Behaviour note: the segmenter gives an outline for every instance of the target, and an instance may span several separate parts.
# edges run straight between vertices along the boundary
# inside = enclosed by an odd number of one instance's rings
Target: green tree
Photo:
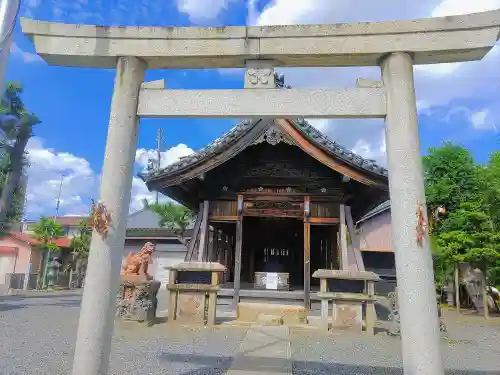
[[[460,146],[445,142],[442,147],[429,149],[429,154],[423,158],[426,198],[428,208],[430,212],[434,212],[437,208],[441,206],[445,207],[447,211],[452,211],[457,210],[462,202],[477,201],[479,196],[478,175],[477,167],[470,152]],[[435,225],[432,229],[439,230],[439,225]]]
[[[484,198],[485,206],[491,218],[494,228],[497,232],[500,231],[500,150],[491,154],[488,164],[484,166],[479,167],[478,171],[480,178],[480,186]]]
[[[193,221],[195,214],[189,209],[184,206],[172,202],[155,204],[150,204],[147,200],[143,200],[143,204],[145,208],[149,208],[160,216],[159,226],[168,229],[173,230],[176,235],[178,235],[181,242],[186,243],[186,240],[184,236],[187,228]]]
[[[35,237],[40,243],[39,248],[43,250],[44,255],[42,259],[42,264],[43,264],[41,276],[38,281],[39,287],[44,287],[48,262],[49,262],[50,254],[59,251],[59,248],[54,242],[55,239],[63,235],[63,229],[53,218],[41,216],[39,222],[34,226],[33,230]]]
[[[436,237],[438,248],[437,252],[439,257],[445,261],[448,265],[460,262],[468,262],[482,270],[488,281],[493,281],[491,271],[496,269],[500,261],[500,235],[493,228],[490,216],[483,209],[480,203],[461,203],[458,209],[449,213],[445,220],[441,223],[440,232]]]
[[[18,189],[26,162],[26,146],[33,133],[32,134],[33,127],[41,122],[36,116],[27,110],[21,98],[23,89],[21,85],[17,83],[9,83],[0,102],[0,128],[2,135],[1,151],[6,158],[8,167],[3,181],[2,190],[0,197],[0,225],[4,228],[7,223],[7,218],[17,189]]]
[[[80,221],[78,225],[79,229],[78,234],[71,239],[70,246],[73,256],[66,269],[66,270],[71,272],[75,270],[77,274],[77,286],[80,287],[82,279],[83,273],[88,257],[90,249],[92,230],[88,218]]]
[[[498,232],[495,216],[498,212],[499,183],[500,171],[500,158],[497,153],[493,154],[487,166],[477,166],[470,152],[462,147],[445,142],[442,147],[430,149],[428,154],[423,161],[424,166],[426,194],[429,211],[434,212],[440,206],[444,206],[447,210],[447,214],[431,226],[431,240],[434,257],[435,274],[437,283],[445,284],[458,262],[468,262],[482,270],[490,283],[495,281],[496,275],[500,274],[500,256]]]
[[[5,226],[0,226],[0,233],[8,231],[10,223],[19,222],[22,218],[23,211],[24,207],[25,191],[24,192],[25,186],[18,185],[15,190],[13,199],[6,217],[5,222]],[[0,192],[2,191],[8,175],[10,169],[8,157],[6,154],[0,154]]]

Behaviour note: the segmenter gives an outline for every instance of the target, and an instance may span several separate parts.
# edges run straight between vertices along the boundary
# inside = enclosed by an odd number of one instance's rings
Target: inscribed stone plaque
[[[333,324],[334,329],[350,330],[357,332],[361,332],[363,324],[362,309],[362,305],[357,303],[350,303],[348,304],[338,304],[334,305],[332,318]]]
[[[197,323],[203,324],[205,321],[205,305],[206,299],[204,294],[197,293],[193,292],[183,292],[178,294],[178,298],[176,316],[176,320],[180,323],[190,324]]]

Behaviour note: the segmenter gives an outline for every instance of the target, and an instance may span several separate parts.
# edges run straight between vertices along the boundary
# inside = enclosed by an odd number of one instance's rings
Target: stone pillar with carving
[[[386,91],[387,111],[385,126],[389,175],[389,187],[391,203],[392,241],[395,257],[398,287],[398,310],[400,315],[404,373],[415,375],[444,375],[444,370],[441,353],[439,323],[433,267],[430,245],[426,229],[426,216],[423,170],[421,161],[413,70],[413,58],[411,54],[400,52],[388,54],[381,61],[382,80]]]
[[[108,373],[109,360],[114,323],[116,294],[119,284],[119,276],[123,255],[127,219],[131,194],[134,161],[139,128],[137,113],[140,86],[143,82],[146,63],[136,56],[117,57],[115,81],[100,187],[100,205],[92,215],[99,225],[94,225],[89,256],[74,355],[72,375],[103,375]]]

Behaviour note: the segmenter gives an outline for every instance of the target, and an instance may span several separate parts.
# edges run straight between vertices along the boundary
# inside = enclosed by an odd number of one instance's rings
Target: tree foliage
[[[477,169],[472,156],[470,152],[462,147],[446,142],[441,148],[431,148],[428,155],[423,158],[425,184],[426,184],[426,197],[428,208],[432,211],[436,209],[440,206],[444,206],[449,211],[454,211],[460,206],[461,202],[471,200],[477,193],[479,189],[477,185]]]
[[[479,167],[479,182],[483,194],[485,206],[491,218],[494,227],[496,231],[500,231],[500,150],[491,154],[488,164],[483,167]]]
[[[28,111],[23,102],[21,96],[23,89],[19,83],[8,83],[0,101],[0,128],[1,136],[0,149],[4,164],[0,200],[0,224],[3,230],[9,222],[9,213],[14,212],[12,206],[15,201],[16,192],[20,194],[19,186],[23,173],[23,168],[27,165],[26,148],[28,141],[32,135],[33,127],[41,122],[37,116]]]
[[[78,226],[79,230],[77,235],[72,238],[70,243],[70,247],[73,253],[73,256],[66,268],[66,271],[77,270],[79,275],[82,271],[83,265],[88,258],[91,242],[92,229],[90,223],[88,219],[84,219],[79,222]]]
[[[143,200],[143,204],[145,208],[149,208],[160,216],[159,225],[161,227],[172,230],[182,239],[188,226],[192,224],[195,214],[189,209],[184,206],[170,202],[166,203],[150,204],[147,200]]]
[[[431,235],[432,247],[435,254],[435,262],[436,274],[440,274],[445,276],[451,272],[455,264],[459,262],[468,262],[481,269],[489,275],[490,282],[497,283],[496,272],[500,266],[500,237],[498,229],[498,217],[500,210],[500,181],[500,153],[493,154],[488,165],[480,166],[475,163],[470,152],[462,147],[446,142],[443,147],[430,149],[428,156],[424,157],[426,195],[429,209],[433,211],[440,206],[446,207],[447,213],[432,229]]]
[[[53,218],[41,216],[39,222],[35,224],[33,230],[35,237],[40,243],[39,247],[44,250],[50,252],[55,252],[59,250],[58,246],[52,241],[63,235],[63,229]]]
[[[78,224],[78,234],[72,238],[70,243],[70,247],[74,253],[82,254],[86,254],[90,251],[90,247],[91,239],[92,229],[89,224],[89,220],[81,220]]]
[[[21,221],[23,213],[24,206],[25,192],[25,187],[20,184],[16,188],[14,192],[14,196],[6,216],[6,225],[1,227],[0,231],[8,230],[11,223]],[[2,191],[7,179],[9,173],[10,167],[9,168],[10,163],[9,156],[3,152],[0,156],[0,192]]]

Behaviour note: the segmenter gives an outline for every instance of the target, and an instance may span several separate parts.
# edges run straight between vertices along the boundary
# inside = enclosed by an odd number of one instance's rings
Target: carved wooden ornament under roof
[[[269,144],[274,146],[280,143],[285,143],[291,145],[295,144],[293,140],[286,134],[282,131],[280,127],[274,123],[267,129],[265,133],[261,135],[258,139],[254,141],[254,144],[258,144],[266,142]]]

